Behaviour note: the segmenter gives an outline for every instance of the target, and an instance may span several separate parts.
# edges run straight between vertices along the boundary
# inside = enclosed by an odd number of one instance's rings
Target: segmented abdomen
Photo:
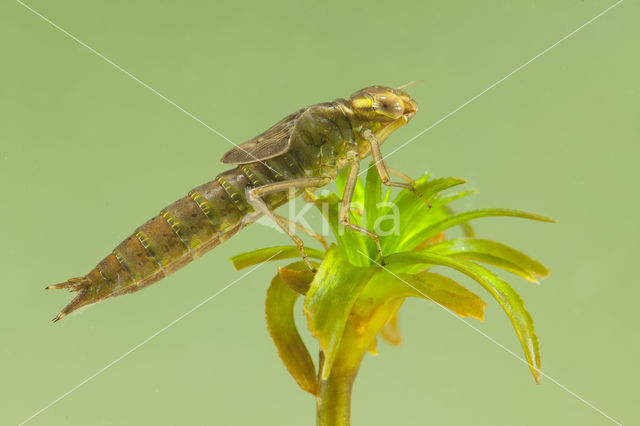
[[[275,158],[269,161],[271,169],[259,163],[244,165],[221,174],[214,180],[191,190],[188,195],[170,205],[137,229],[84,277],[74,279],[47,288],[69,288],[80,293],[55,317],[54,321],[81,307],[109,297],[137,291],[165,277],[229,238],[246,225],[253,210],[246,200],[245,188],[259,186],[277,181],[301,176],[305,173],[286,155],[281,158]],[[267,196],[264,201],[273,209],[286,202],[289,194],[281,193]]]

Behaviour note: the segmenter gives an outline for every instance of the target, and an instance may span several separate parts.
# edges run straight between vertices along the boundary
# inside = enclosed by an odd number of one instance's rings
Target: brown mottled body
[[[351,172],[341,211],[341,219],[346,226],[375,238],[383,262],[377,238],[374,234],[349,222],[347,214],[360,159],[372,154],[383,184],[415,190],[409,184],[390,181],[378,147],[392,132],[409,121],[416,111],[416,103],[403,90],[375,86],[358,91],[347,100],[341,99],[304,108],[288,116],[260,135],[226,153],[222,158],[223,163],[238,166],[219,175],[215,180],[195,188],[185,197],[171,204],[136,230],[85,276],[47,287],[49,289],[67,288],[79,294],[54,318],[55,322],[76,309],[109,297],[137,291],[165,277],[226,240],[262,214],[276,221],[292,238],[300,248],[303,260],[307,261],[302,242],[272,211],[306,189],[315,189],[335,179],[340,169],[350,166]]]
[[[240,166],[221,174],[214,180],[191,190],[187,196],[171,204],[154,217],[138,228],[84,277],[72,279],[64,283],[46,287],[50,289],[67,287],[80,293],[54,318],[55,322],[76,309],[109,297],[134,292],[158,281],[225,241],[245,226],[250,223],[252,210],[245,198],[245,188],[258,184],[263,184],[277,181],[283,177],[259,163]],[[273,194],[265,199],[270,208],[274,209],[288,201],[288,193]],[[276,170],[278,161],[270,161],[272,168]]]

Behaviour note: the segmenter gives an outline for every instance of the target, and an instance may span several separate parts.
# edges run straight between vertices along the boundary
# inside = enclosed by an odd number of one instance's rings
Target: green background
[[[263,226],[253,226],[187,268],[142,292],[101,303],[54,324],[49,321],[72,296],[65,292],[44,292],[43,287],[87,272],[132,230],[163,207],[224,169],[217,161],[230,144],[15,1],[0,4],[0,221],[2,228],[0,251],[0,424],[18,424],[240,276],[226,259],[233,254],[262,246],[288,243],[287,237]],[[640,61],[637,54],[639,6],[627,0],[393,155],[388,164],[416,177],[423,172],[466,178],[480,194],[460,203],[459,208],[512,207],[545,213],[559,220],[557,226],[505,218],[476,221],[479,234],[520,248],[546,264],[553,274],[539,287],[509,275],[534,318],[541,345],[544,372],[625,425],[637,421],[640,344],[637,331],[638,177]],[[415,79],[420,83],[409,90],[421,107],[415,119],[382,146],[388,153],[614,3],[610,1],[293,2],[31,1],[30,6],[235,142],[245,141],[299,107],[346,96],[368,84],[400,85]],[[30,421],[34,425],[179,425],[301,425],[315,422],[313,397],[300,391],[281,365],[264,325],[264,298],[275,264],[260,268]],[[399,317],[406,342],[399,349],[380,343],[379,357],[367,356],[354,388],[353,425],[604,425],[613,423],[546,378],[536,387],[527,367],[499,347],[430,303],[411,299]],[[490,301],[485,322],[473,324],[520,356],[521,348],[500,306]],[[470,288],[489,299],[477,285],[465,280]]]

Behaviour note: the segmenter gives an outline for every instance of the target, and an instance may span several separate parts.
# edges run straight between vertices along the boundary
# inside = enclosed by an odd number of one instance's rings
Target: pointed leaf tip
[[[309,289],[314,276],[315,272],[310,270],[308,266],[302,261],[290,264],[284,267],[278,267],[278,273],[282,281],[286,284],[293,290],[300,294],[305,295]],[[316,261],[310,263],[317,269],[319,265]]]
[[[454,312],[462,317],[471,317],[483,322],[486,304],[482,299],[475,294],[451,279],[442,275],[430,272],[425,271],[415,274],[400,273],[395,277],[408,287],[408,291],[410,296],[423,298],[436,303]]]
[[[260,249],[240,254],[230,258],[234,267],[238,270],[268,261],[273,261],[291,258],[300,258],[300,249],[296,246],[275,246]],[[325,255],[322,251],[308,247],[304,247],[308,257],[320,259]]]
[[[521,252],[511,247],[501,243],[485,239],[467,238],[460,238],[441,242],[430,247],[427,249],[433,252],[450,255],[460,258],[493,265],[515,274],[531,282],[538,283],[537,277],[544,278],[549,275],[549,271],[544,265]]]
[[[479,283],[498,301],[510,320],[515,330],[523,348],[525,356],[535,380],[539,380],[540,359],[539,342],[534,330],[533,319],[526,309],[521,298],[507,282],[480,265],[467,261],[444,255],[424,251],[420,252],[412,252],[398,253],[388,257],[390,267],[406,264],[420,264],[439,265],[449,267],[465,274]]]
[[[402,334],[400,331],[398,324],[398,315],[396,312],[380,331],[380,335],[391,345],[398,346],[402,344]]]

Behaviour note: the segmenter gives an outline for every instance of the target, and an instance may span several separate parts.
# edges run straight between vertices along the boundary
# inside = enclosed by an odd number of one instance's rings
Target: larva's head
[[[406,93],[403,90],[380,86],[373,86],[361,90],[353,94],[349,99],[353,111],[360,117],[367,121],[383,124],[392,122],[404,117],[405,124],[414,116],[417,110],[417,103]]]

